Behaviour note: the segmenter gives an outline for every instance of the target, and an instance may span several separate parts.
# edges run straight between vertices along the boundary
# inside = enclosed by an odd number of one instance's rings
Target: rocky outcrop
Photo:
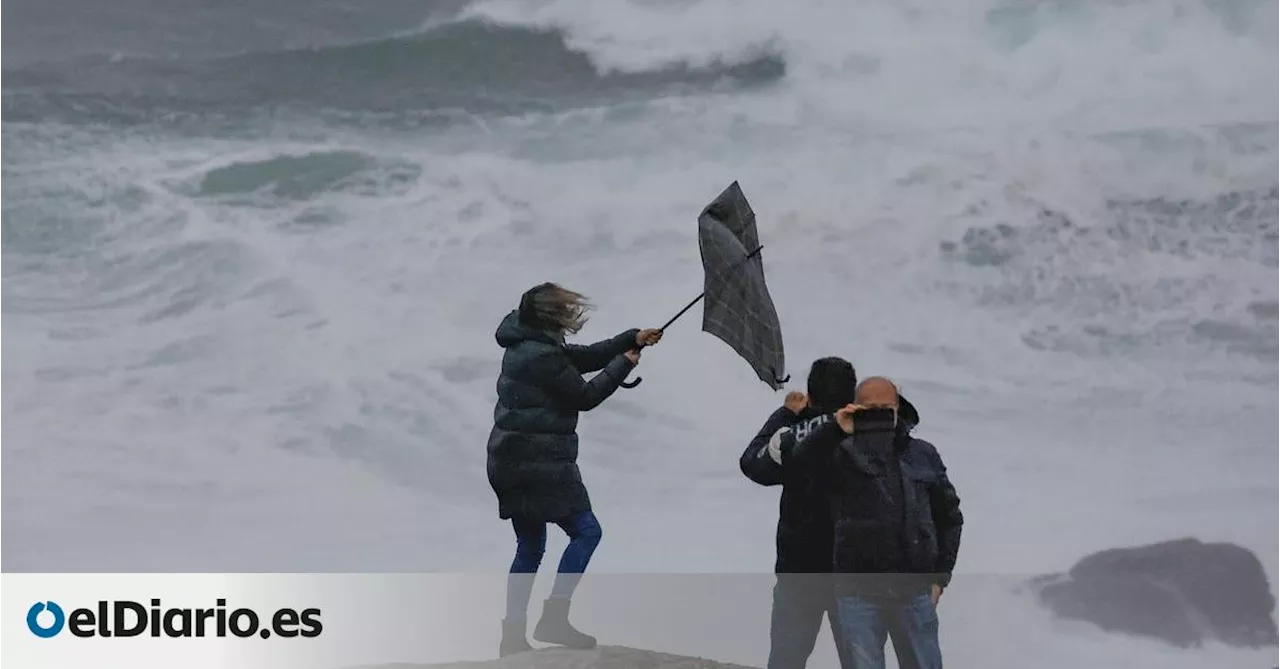
[[[741,665],[729,664],[698,658],[618,646],[601,646],[595,649],[587,651],[552,648],[530,651],[494,660],[451,663],[445,664],[404,664],[380,665],[364,669],[754,669]]]
[[[1142,546],[1106,550],[1083,558],[1067,573],[1039,577],[1031,582],[1042,604],[1063,618],[1086,621],[1108,631],[1156,638],[1178,647],[1197,647],[1210,640],[1240,647],[1259,647],[1278,644],[1277,625],[1271,614],[1277,606],[1261,562],[1252,552],[1235,544],[1202,542],[1191,537]]]

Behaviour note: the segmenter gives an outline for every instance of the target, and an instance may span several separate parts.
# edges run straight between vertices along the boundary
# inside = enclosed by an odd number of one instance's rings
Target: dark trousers
[[[545,551],[547,522],[518,519],[511,519],[517,542],[516,552],[511,566],[507,592],[507,617],[512,620],[521,620],[525,618],[532,591],[534,576],[540,567]],[[585,511],[554,522],[566,533],[570,541],[561,557],[551,595],[552,599],[570,599],[578,583],[602,537],[602,531],[597,519],[591,511]]]
[[[843,640],[847,646],[855,669],[885,669],[885,638],[891,636],[900,667],[915,669],[943,669],[938,633],[938,619],[935,607],[928,593],[915,596],[895,598],[846,596],[837,597],[837,614]]]
[[[842,668],[849,669],[854,666],[849,660],[848,645],[841,642],[841,632],[836,620],[836,604],[830,575],[818,574],[778,574],[773,593],[770,636],[771,645],[767,669],[804,669],[815,645],[825,615],[834,637]]]

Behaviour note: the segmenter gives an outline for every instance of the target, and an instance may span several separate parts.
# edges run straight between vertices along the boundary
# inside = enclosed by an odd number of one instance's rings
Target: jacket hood
[[[920,417],[918,411],[910,401],[899,393],[899,407],[898,411],[899,427],[899,431],[905,434],[911,432],[920,423]]]
[[[518,310],[513,310],[502,319],[495,332],[495,338],[499,346],[503,348],[509,348],[525,341],[535,341],[550,344],[556,343],[550,335],[538,329],[531,327],[520,320]]]

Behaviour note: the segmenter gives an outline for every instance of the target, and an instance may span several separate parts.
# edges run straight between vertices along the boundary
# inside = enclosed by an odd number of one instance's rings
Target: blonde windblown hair
[[[584,295],[567,289],[555,283],[547,282],[534,287],[522,296],[519,312],[521,321],[528,325],[546,332],[559,340],[563,340],[565,336],[578,333],[588,320],[587,313],[593,307]]]

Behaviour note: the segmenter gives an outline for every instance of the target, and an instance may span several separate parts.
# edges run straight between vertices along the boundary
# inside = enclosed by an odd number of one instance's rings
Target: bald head
[[[856,403],[868,408],[898,408],[898,390],[895,384],[883,377],[871,377],[862,381],[856,388]]]

